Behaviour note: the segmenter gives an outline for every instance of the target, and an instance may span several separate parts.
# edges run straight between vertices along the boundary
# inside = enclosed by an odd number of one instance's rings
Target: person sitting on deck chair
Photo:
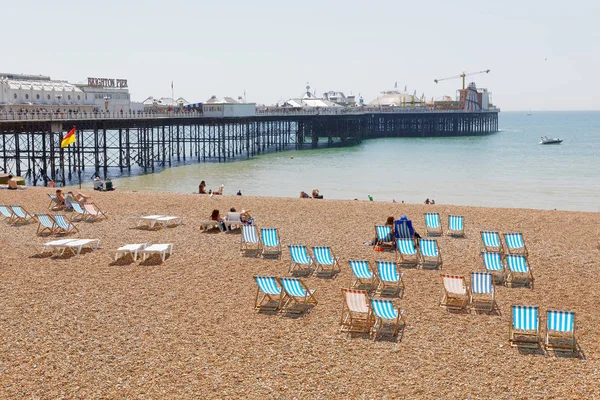
[[[415,242],[415,246],[419,247],[418,246],[418,240],[422,237],[413,229],[412,221],[403,214],[398,221],[396,219],[394,226],[395,226],[394,233],[396,238],[406,238],[407,233]],[[408,232],[405,231],[408,230]]]

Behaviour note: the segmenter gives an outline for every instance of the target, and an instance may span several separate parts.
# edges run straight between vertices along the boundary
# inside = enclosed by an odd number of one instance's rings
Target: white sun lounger
[[[223,229],[218,221],[214,220],[204,220],[199,222],[201,229],[201,230],[208,231],[208,230],[216,227],[223,231]]]
[[[153,228],[157,221],[155,221],[159,218],[166,217],[163,215],[152,215],[148,216],[144,216],[130,217],[130,219],[134,220],[136,223],[136,227],[138,228],[145,227],[149,228]]]
[[[121,257],[126,256],[130,254],[134,261],[136,261],[138,257],[138,253],[149,245],[149,243],[142,243],[140,244],[127,244],[115,250],[111,250],[110,253],[114,254],[114,261],[117,261]]]
[[[42,254],[47,251],[50,250],[55,253],[57,247],[63,246],[69,242],[76,240],[77,239],[59,239],[61,240],[56,240],[44,243],[36,243],[28,244],[28,246],[34,247],[38,248],[38,254]]]
[[[98,248],[100,241],[99,239],[64,239],[60,240],[57,240],[41,244],[33,244],[41,248],[40,254],[44,252],[48,249],[52,249],[55,255],[62,256],[67,250],[71,251],[75,255],[79,255],[84,247],[87,247],[95,251]]]
[[[145,261],[148,255],[157,253],[161,255],[163,261],[165,261],[167,252],[172,255],[173,244],[153,244],[139,251],[139,255],[140,253]]]
[[[164,230],[165,229],[170,225],[175,223],[177,226],[181,225],[183,221],[183,217],[171,216],[164,216],[155,219],[155,224],[160,224]]]

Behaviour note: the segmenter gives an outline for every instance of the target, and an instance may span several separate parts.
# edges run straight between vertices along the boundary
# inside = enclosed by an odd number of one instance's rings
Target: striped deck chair
[[[54,234],[56,227],[56,223],[55,225],[54,218],[49,214],[35,214],[38,221],[38,226],[36,234],[39,235],[46,233],[50,234]]]
[[[522,254],[526,256],[529,254],[525,245],[522,233],[516,232],[511,233],[504,233],[504,236],[508,254]]]
[[[7,219],[9,224],[12,223],[13,218],[14,216],[14,212],[6,205],[0,205],[0,213],[5,220]]]
[[[400,323],[402,320],[402,326],[406,325],[405,321],[403,317],[404,310],[401,310],[394,308],[392,300],[380,299],[371,299],[371,307],[375,320],[371,333],[374,342],[379,334],[390,334],[393,336],[397,336],[399,332]],[[386,326],[386,322],[391,322],[390,326]]]
[[[309,255],[306,246],[302,245],[288,245],[291,259],[290,263],[289,272],[292,273],[296,272],[305,273],[311,273],[314,266],[314,262],[313,258]]]
[[[302,280],[298,278],[287,278],[283,277],[278,279],[284,291],[284,296],[281,303],[282,310],[292,313],[303,313],[311,305],[317,305],[318,303],[314,294],[315,290],[308,289]]]
[[[377,240],[375,245],[381,247],[385,249],[389,249],[394,250],[394,244],[395,238],[392,229],[391,225],[376,225],[375,228]]]
[[[242,256],[256,256],[261,253],[262,248],[262,244],[257,233],[257,227],[254,225],[243,225],[242,228],[241,233],[240,252]]]
[[[340,331],[350,333],[369,333],[373,325],[373,320],[368,296],[366,290],[342,289],[343,301]]]
[[[460,237],[464,237],[465,234],[464,229],[464,217],[456,215],[448,215],[448,228],[447,233],[449,236]]]
[[[280,285],[274,276],[253,276],[257,284],[257,290],[255,300],[254,309],[261,311],[276,311],[280,309],[283,292]]]
[[[491,273],[497,283],[504,283],[506,279],[506,270],[504,265],[502,261],[502,253],[498,252],[490,252],[483,251],[481,254],[483,262],[484,267],[488,273]]]
[[[388,261],[377,261],[377,267],[379,282],[376,293],[382,295],[389,295],[394,296],[399,294],[400,290],[404,291],[403,273],[398,273],[397,263]]]
[[[403,266],[417,266],[420,262],[420,255],[417,248],[415,246],[414,240],[411,238],[400,238],[396,240],[397,262]]]
[[[442,236],[442,227],[440,218],[439,213],[425,213],[424,216],[425,218],[426,232],[428,236]]]
[[[539,311],[537,306],[527,306],[511,305],[511,315],[509,329],[509,341],[512,347],[517,347],[515,346],[523,347],[538,348],[540,341],[539,318]]]
[[[95,204],[87,203],[85,205],[84,203],[84,208],[88,215],[87,220],[91,220],[94,221],[103,217],[108,220],[108,218],[105,213],[97,208]],[[75,203],[73,203],[73,209],[75,209]]]
[[[12,223],[27,223],[33,221],[35,221],[35,215],[28,212],[22,207],[18,205],[11,205],[10,207],[12,210],[14,215],[12,221]]]
[[[413,236],[408,225],[409,220],[404,221],[398,220],[396,220],[395,223],[395,230],[394,228],[396,238],[413,238]]]
[[[498,252],[503,253],[503,248],[500,237],[499,233],[495,231],[481,231],[481,237],[484,251],[493,252]]]
[[[495,305],[495,291],[493,279],[493,275],[491,273],[483,272],[472,272],[471,275],[470,304],[472,309],[492,312]]]
[[[263,258],[268,257],[273,257],[280,260],[281,254],[281,247],[277,228],[261,228],[261,240],[263,248],[262,253]],[[246,224],[242,226],[247,226]]]
[[[73,211],[74,213],[71,219],[73,221],[79,221],[86,220],[89,216],[88,212],[86,211],[80,203],[76,202],[75,201],[72,205]]]
[[[366,260],[348,260],[349,264],[351,268],[353,275],[352,281],[351,288],[364,287],[368,290],[372,290],[376,288],[378,283],[376,277],[370,269],[369,262]]]
[[[575,313],[571,311],[565,311],[547,310],[547,324],[545,342],[546,349],[558,351],[566,351],[577,352],[577,346],[575,336]]]
[[[56,195],[54,194],[48,194],[50,201],[48,208],[50,210],[51,210],[55,207],[61,207],[62,205],[60,201]]]
[[[534,278],[532,274],[532,271],[528,264],[527,258],[523,255],[506,254],[506,261],[508,269],[507,283],[511,288],[516,283],[521,282],[526,285],[530,286],[533,290]]]
[[[59,234],[68,234],[74,232],[79,232],[79,229],[67,219],[65,215],[59,214],[55,215],[54,214],[55,229],[54,233]]]
[[[437,244],[437,240],[433,239],[419,239],[419,251],[421,255],[421,261],[422,267],[426,267],[437,268],[442,269],[443,261]]]
[[[442,280],[443,296],[440,302],[440,306],[445,307],[448,309],[465,309],[469,300],[469,295],[464,276],[454,275],[447,275],[443,274],[440,275]]]
[[[314,246],[312,248],[314,260],[316,264],[315,275],[325,274],[332,275],[336,273],[340,272],[339,257],[335,257],[330,247],[328,246]]]

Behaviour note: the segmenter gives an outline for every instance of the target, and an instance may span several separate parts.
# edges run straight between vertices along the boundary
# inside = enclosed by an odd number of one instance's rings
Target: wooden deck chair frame
[[[492,252],[498,252],[502,254],[505,254],[504,248],[502,242],[500,234],[498,231],[480,231],[480,236],[482,248],[483,251]],[[488,246],[483,239],[484,235],[493,235],[497,237],[498,241],[498,246]]]
[[[55,194],[52,194],[48,193],[47,195],[49,196],[50,200],[49,207],[48,205],[48,210],[53,210],[55,206],[57,207],[61,207],[62,205]]]
[[[439,213],[424,213],[425,224],[426,228],[426,232],[427,236],[442,236],[443,232],[441,220]],[[430,218],[437,219],[438,226],[436,227],[429,224],[430,220]]]
[[[464,276],[460,275],[454,275],[442,274],[440,275],[442,286],[442,298],[439,305],[448,309],[466,309],[469,302],[469,290]],[[452,291],[446,286],[451,282],[457,283],[461,282],[465,293],[459,293],[456,291]]]
[[[535,348],[539,348],[541,339],[540,334],[539,307],[535,306],[518,306],[512,305],[510,309],[509,330],[509,342],[512,347]],[[537,321],[537,328],[533,329],[525,330],[516,329],[514,326],[514,307],[523,307],[536,309]]]
[[[463,237],[465,236],[464,227],[464,216],[450,214],[449,216],[448,214],[448,220],[447,235],[453,237]],[[462,225],[461,229],[452,229],[452,218],[460,219],[462,221]]]
[[[281,301],[281,310],[285,312],[300,314],[305,312],[310,305],[316,306],[318,302],[315,295],[316,290],[310,290],[300,278],[285,278],[283,277],[278,279],[283,292],[283,297]],[[297,280],[305,293],[303,296],[296,296],[286,290],[284,283],[285,280]]]
[[[290,258],[289,273],[293,274],[294,273],[299,273],[308,275],[313,273],[315,264],[314,259],[308,252],[307,246],[303,245],[287,245],[290,252]],[[293,257],[291,255],[292,249],[297,247],[304,247],[306,254],[308,258],[309,262],[308,264],[303,264],[295,262]]]
[[[514,254],[523,255],[527,257],[528,256],[528,252],[523,235],[521,232],[508,232],[503,234],[506,247],[506,254]],[[523,247],[519,248],[513,248],[509,247],[507,237],[512,236],[510,235],[515,235],[519,237],[523,245]]]
[[[503,262],[503,257],[502,253],[498,252],[492,252],[482,251],[481,253],[482,263],[484,271],[492,274],[494,278],[495,283],[502,284],[506,283],[507,275],[507,268],[504,261]],[[500,266],[503,268],[500,270],[488,269],[486,259],[487,257],[499,260]]]
[[[403,272],[399,271],[398,263],[391,261],[385,261],[379,260],[376,262],[377,268],[377,275],[379,283],[376,289],[376,294],[383,296],[393,296],[400,295],[400,292],[405,290],[405,286],[403,280]],[[393,263],[395,267],[395,271],[398,276],[398,281],[387,280],[381,275],[379,266],[381,262],[389,266]]]
[[[366,260],[348,260],[352,275],[350,289],[359,289],[365,286],[367,291],[371,291],[377,288],[379,282],[377,276],[373,271],[368,261]],[[357,266],[366,266],[366,268],[371,275],[371,277],[357,276],[354,271],[353,264]]]
[[[534,280],[533,271],[527,259],[527,257],[521,254],[507,254],[505,258],[507,269],[507,274],[506,283],[508,287],[513,287],[520,284],[524,286],[529,286],[532,290],[534,287]],[[510,267],[509,260],[512,259],[518,259],[523,260],[526,266],[528,271],[526,272],[513,271]]]
[[[471,272],[471,284],[469,292],[470,298],[470,308],[474,310],[480,311],[493,312],[495,305],[495,292],[494,277],[492,273],[486,272]],[[491,283],[491,293],[479,293],[476,286],[476,281],[477,277],[482,275],[489,276]]]
[[[13,219],[15,215],[11,208],[8,205],[2,204],[0,207],[2,207],[4,211],[2,212],[1,217],[5,220],[10,224],[12,224]],[[5,212],[9,214],[10,215],[5,215]]]
[[[340,331],[347,333],[369,333],[374,323],[374,319],[371,311],[368,294],[366,290],[349,289],[341,288],[343,299]],[[361,296],[364,296],[364,304],[354,304],[353,301],[360,301]],[[359,311],[358,308],[362,308],[367,311]]]
[[[284,296],[284,292],[279,281],[273,276],[254,276],[255,281],[257,284],[257,290],[254,305],[254,309],[261,311],[276,311],[280,310],[282,302]],[[279,294],[264,292],[258,282],[259,279],[266,279],[273,280],[280,292]]]
[[[575,335],[576,324],[575,323],[575,312],[567,311],[547,310],[546,327],[546,333],[544,343],[546,350],[573,352],[577,352],[577,343]],[[554,330],[550,328],[551,322],[551,318],[555,318],[555,313],[571,315],[572,321],[572,330]]]
[[[11,223],[28,223],[32,221],[36,221],[36,219],[35,215],[29,212],[23,207],[19,205],[11,205],[10,208],[12,210],[13,214],[12,221]],[[20,210],[22,214],[23,215],[18,215],[18,214],[15,210],[15,209]]]
[[[277,228],[260,228],[260,241],[262,245],[262,249],[261,253],[264,258],[271,258],[280,259],[282,254],[280,237],[279,236],[279,232]],[[263,232],[267,231],[273,231],[276,239],[277,245],[275,246],[268,246],[265,242],[263,238]]]
[[[438,244],[437,239],[432,239],[421,238],[419,241],[419,252],[421,260],[421,268],[442,269],[443,263],[441,252]],[[423,245],[429,243],[434,243],[435,248],[438,256],[430,256],[425,254],[423,250]]]
[[[410,238],[397,238],[396,243],[397,263],[402,266],[407,267],[418,267],[421,262],[421,256],[419,250],[417,246],[415,246],[414,239]],[[403,247],[414,249],[415,253],[413,254],[409,254],[401,251]]]
[[[39,235],[43,234],[47,230],[49,235],[55,234],[56,224],[52,215],[50,214],[36,214],[36,218],[38,219],[38,227],[35,235]],[[52,225],[51,226],[47,226],[46,224],[41,222],[40,217],[41,215],[43,220],[46,216],[48,219],[50,223],[51,221]]]
[[[56,214],[58,215],[54,215],[54,221],[55,225],[54,232],[56,234],[65,234],[74,233],[72,232],[78,233],[79,229],[63,214]],[[57,218],[57,217],[62,218],[63,218],[65,223],[66,223],[67,227],[62,227],[56,222]]]
[[[398,336],[400,329],[400,325],[406,326],[406,322],[404,318],[404,311],[394,307],[393,306],[392,300],[386,299],[371,299],[371,309],[374,309],[373,302],[384,302],[391,305],[391,307],[397,312],[397,317],[393,319],[383,318],[373,311],[372,310],[374,322],[371,332],[372,340],[375,341],[379,335],[390,335],[394,337]],[[392,321],[391,327],[385,327],[385,321]]]
[[[257,256],[261,253],[262,249],[262,242],[259,233],[258,227],[255,225],[242,225],[242,231],[240,237],[240,254],[243,256]],[[253,238],[256,238],[256,242],[246,240],[248,230],[253,230],[254,232]]]
[[[393,226],[387,225],[375,225],[374,230],[375,228],[376,241],[375,246],[378,246],[384,249],[391,250],[395,250],[395,237],[393,231]],[[386,241],[382,238],[380,234],[380,230],[388,230],[389,234],[386,236],[392,241]]]

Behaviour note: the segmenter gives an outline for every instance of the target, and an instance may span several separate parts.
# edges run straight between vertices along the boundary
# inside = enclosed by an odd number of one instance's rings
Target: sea
[[[115,186],[128,190],[144,190],[189,193],[198,192],[199,183],[204,179],[208,189],[214,190],[224,184],[224,194],[234,195],[239,191],[249,196],[299,197],[301,191],[311,192],[315,187],[326,199],[367,200],[390,202],[422,203],[427,199],[434,199],[437,204],[465,205],[491,207],[600,211],[600,111],[583,111],[531,112],[500,112],[498,133],[484,136],[440,138],[392,138],[370,139],[351,147],[296,149],[262,155],[251,159],[224,163],[201,163],[174,167],[150,174],[114,179]],[[556,137],[564,140],[560,145],[539,145],[541,136]]]

